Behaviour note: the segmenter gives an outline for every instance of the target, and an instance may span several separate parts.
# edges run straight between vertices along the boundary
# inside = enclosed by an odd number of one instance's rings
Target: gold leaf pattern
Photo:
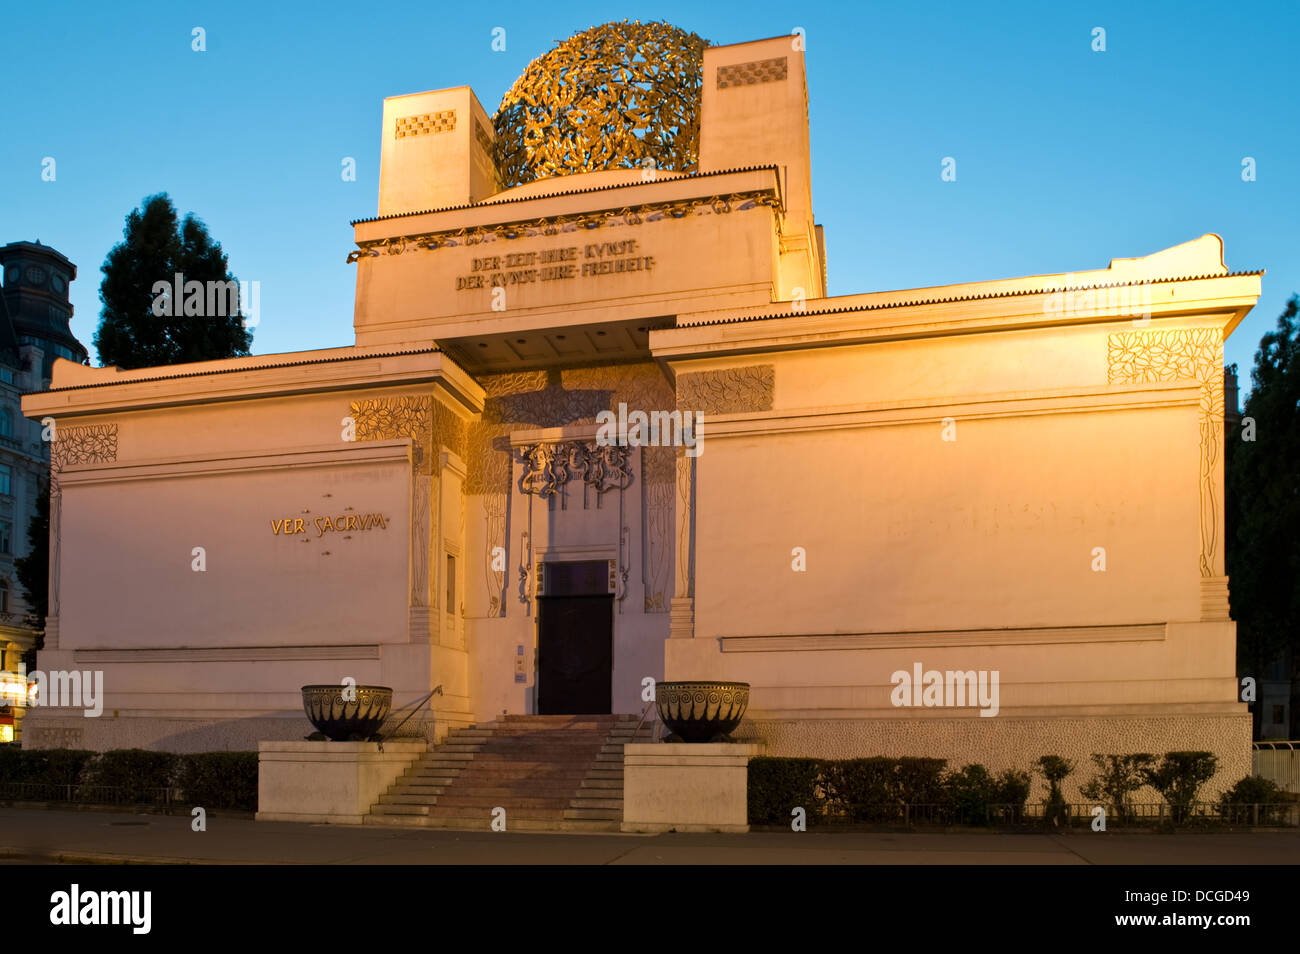
[[[1200,572],[1202,577],[1221,577],[1217,554],[1217,533],[1222,517],[1215,493],[1219,477],[1218,468],[1224,423],[1223,361],[1222,336],[1217,328],[1196,328],[1110,334],[1108,341],[1108,379],[1111,383],[1132,384],[1182,381],[1197,381],[1200,385],[1200,520],[1201,539]]]
[[[506,187],[547,177],[623,167],[640,167],[644,159],[652,159],[657,168],[691,172],[698,162],[703,52],[708,43],[702,38],[662,22],[623,22],[608,23],[577,33],[531,63],[503,98],[495,119],[497,162]]]

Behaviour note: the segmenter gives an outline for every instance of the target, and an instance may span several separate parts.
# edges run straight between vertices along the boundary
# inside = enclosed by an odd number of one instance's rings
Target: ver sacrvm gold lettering
[[[300,517],[288,517],[270,521],[273,535],[293,536],[303,534],[309,534],[310,529],[315,529],[317,538],[331,532],[359,532],[387,528],[387,517],[380,513],[358,514],[353,513],[330,516],[319,516],[310,521]]]

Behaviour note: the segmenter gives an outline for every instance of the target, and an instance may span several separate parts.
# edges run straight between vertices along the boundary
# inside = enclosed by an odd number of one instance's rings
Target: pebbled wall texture
[[[1075,770],[1062,784],[1067,800],[1084,801],[1078,789],[1094,775],[1091,754],[1149,753],[1159,756],[1168,751],[1205,750],[1219,757],[1217,773],[1200,791],[1199,800],[1212,800],[1252,771],[1251,724],[1249,713],[1237,714],[1138,716],[991,717],[886,719],[745,719],[732,736],[739,742],[764,742],[766,755],[839,759],[879,756],[922,756],[948,759],[950,769],[979,762],[994,773],[1007,769],[1028,771],[1039,756],[1051,754],[1074,760]],[[1041,798],[1048,789],[1041,775],[1035,772],[1032,798]],[[1140,801],[1160,801],[1159,795],[1148,788],[1137,793]]]

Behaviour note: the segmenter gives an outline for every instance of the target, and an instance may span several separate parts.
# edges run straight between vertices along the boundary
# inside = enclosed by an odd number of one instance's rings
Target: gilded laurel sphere
[[[506,187],[553,176],[618,168],[647,167],[692,172],[698,163],[703,50],[709,43],[697,35],[661,22],[623,22],[611,22],[575,34],[547,53],[533,60],[505,95],[495,118],[497,163]]]

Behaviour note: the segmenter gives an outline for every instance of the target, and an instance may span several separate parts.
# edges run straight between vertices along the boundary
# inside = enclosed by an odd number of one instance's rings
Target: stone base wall
[[[732,736],[739,742],[764,742],[768,756],[840,759],[880,756],[921,756],[947,759],[951,769],[978,762],[994,773],[1007,769],[1028,771],[1040,755],[1058,755],[1075,761],[1075,771],[1064,781],[1063,790],[1068,800],[1084,801],[1078,789],[1094,775],[1091,753],[1113,754],[1148,753],[1159,756],[1168,751],[1200,750],[1213,752],[1219,759],[1216,775],[1201,789],[1200,799],[1213,799],[1252,771],[1251,719],[1248,712],[1237,714],[1185,714],[1129,716],[1070,716],[970,718],[746,719]],[[1034,773],[1033,799],[1044,797],[1047,787],[1040,773]],[[1139,800],[1160,801],[1159,794],[1146,788],[1138,793]]]
[[[31,708],[24,719],[22,746],[33,749],[66,748],[104,750],[134,748],[183,753],[218,751],[257,751],[260,742],[303,742],[314,730],[302,711],[223,719],[134,716],[90,718]],[[404,725],[395,741],[421,740],[431,745],[440,742],[450,729],[470,725],[468,713],[458,718],[431,717],[422,713]]]

